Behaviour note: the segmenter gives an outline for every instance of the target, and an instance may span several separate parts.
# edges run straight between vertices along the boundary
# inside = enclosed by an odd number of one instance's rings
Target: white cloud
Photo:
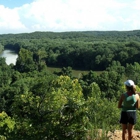
[[[21,29],[25,29],[26,28],[23,23],[20,22],[20,18],[16,10],[14,9],[5,8],[4,6],[0,5],[0,12],[1,10],[0,15],[0,28],[1,32],[4,31],[2,32],[8,31],[6,32],[14,31],[15,31],[15,32],[19,30],[20,31]]]
[[[133,6],[134,9],[139,10],[140,10],[140,1],[139,0],[135,0]]]
[[[0,11],[4,11],[0,15],[0,30],[7,31],[7,29],[14,32],[22,32],[43,31],[63,31],[96,30],[131,30],[140,28],[140,19],[139,21],[140,13],[140,0],[124,0],[122,3],[122,0],[104,0],[106,1],[100,0],[36,0],[30,4],[26,4],[20,7],[13,9],[8,9],[3,6],[0,6]]]

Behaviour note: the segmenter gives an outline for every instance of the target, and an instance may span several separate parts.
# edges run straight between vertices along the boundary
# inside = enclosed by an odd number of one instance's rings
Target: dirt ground
[[[122,133],[122,131],[116,130],[114,133],[110,132],[108,133],[109,139],[110,140],[121,140],[122,138],[121,139]],[[133,133],[133,140],[140,140],[140,131],[138,131],[134,130]]]
[[[108,135],[107,135],[109,139],[110,140],[122,140],[122,131],[120,130],[116,130],[113,132],[108,132]],[[133,139],[131,140],[140,140],[140,131],[134,130],[133,131]],[[103,140],[105,139],[100,137],[101,135],[102,137],[102,130],[100,129],[98,130],[99,136],[100,138],[93,139],[96,140]],[[89,137],[87,139],[87,140],[94,140],[92,139]],[[127,138],[126,140],[128,140]]]

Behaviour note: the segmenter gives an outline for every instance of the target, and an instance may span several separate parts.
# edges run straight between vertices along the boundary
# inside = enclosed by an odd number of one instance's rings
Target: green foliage
[[[83,92],[85,99],[87,99],[89,95],[90,96],[91,95],[91,91],[90,84],[91,84],[96,81],[97,75],[95,72],[91,71],[87,74],[82,74],[82,76],[79,80],[80,83],[82,87],[83,91]]]
[[[15,120],[8,116],[5,112],[1,112],[0,115],[0,136],[2,139],[3,140],[7,138],[8,138],[8,136],[14,129],[16,123]]]
[[[21,49],[19,53],[19,55],[17,59],[16,66],[15,65],[16,69],[17,70],[20,72],[29,72],[37,69],[37,68],[34,61],[33,60],[33,53],[25,49]]]
[[[117,99],[118,99],[119,95],[123,92],[120,90],[120,88],[122,84],[122,76],[116,72],[114,71],[108,71],[110,72],[105,71],[98,76],[96,81],[100,88],[102,92],[102,97],[104,97],[108,99],[108,100]]]
[[[140,82],[139,74],[140,68],[140,64],[136,62],[133,63],[135,64],[126,64],[126,78],[127,76],[129,80],[130,79],[134,80],[136,84],[140,85],[140,84],[139,80]]]
[[[4,46],[0,43],[0,53],[4,50]]]
[[[16,133],[16,137],[14,134],[13,138],[18,139],[22,138],[39,139],[43,139],[46,137],[51,140],[56,139],[77,139],[81,139],[85,136],[86,132],[85,128],[87,124],[87,118],[85,110],[85,101],[82,93],[82,89],[77,79],[73,80],[66,76],[61,76],[56,79],[52,79],[39,78],[33,79],[28,82],[29,87],[25,88],[25,86],[19,93],[14,96],[14,102],[12,105],[12,115],[16,121],[16,125],[15,129],[13,133]],[[37,82],[31,84],[34,79]],[[17,85],[16,82],[13,86]],[[25,80],[24,78],[24,82],[26,82]]]
[[[121,66],[126,66],[126,63],[131,64],[135,62],[140,63],[139,56],[140,48],[139,37],[140,31],[128,31],[120,32],[116,31],[104,32],[91,31],[85,32],[65,32],[61,33],[43,32],[38,32],[21,34],[17,34],[1,35],[0,38],[0,45],[6,49],[11,49],[20,54],[22,49],[29,50],[25,53],[27,64],[31,65],[30,66],[30,70],[26,64],[25,69],[21,68],[23,67],[21,61],[24,65],[24,60],[21,59],[21,55],[18,59],[17,66],[18,70],[25,71],[23,70],[29,71],[33,70],[33,64],[35,69],[34,61],[38,65],[43,61],[47,66],[60,67],[66,67],[70,66],[74,69],[93,70],[97,70],[101,71],[106,69],[107,67],[111,65],[112,61],[120,62]],[[29,58],[28,52],[33,52]]]
[[[29,34],[4,35],[0,35],[0,47],[4,46],[4,48],[12,49],[19,53],[16,65],[7,65],[4,58],[0,58],[0,108],[0,139],[17,140],[17,139],[26,140],[41,140],[45,139],[54,140],[84,140],[89,137],[92,139],[102,139],[107,140],[107,131],[113,131],[120,128],[119,120],[120,116],[120,111],[117,107],[117,103],[120,96],[125,90],[123,83],[127,78],[134,80],[137,85],[137,89],[139,92],[139,61],[140,63],[139,56],[140,46],[139,31],[132,31],[128,32],[85,32],[45,33],[37,32]],[[77,79],[72,76],[72,69],[74,68],[85,70],[90,70],[89,73],[81,74]],[[53,73],[48,71],[46,64],[52,66],[62,67],[60,72]],[[139,119],[135,127],[135,128],[139,130],[140,123]],[[105,70],[98,74],[97,74],[94,70]],[[101,136],[98,134],[99,130],[103,130]],[[138,109],[138,118],[140,113]]]
[[[56,74],[60,76],[62,75],[65,76],[70,76],[68,77],[72,78],[72,68],[70,67],[63,67],[60,72],[54,72],[54,74]]]
[[[12,82],[11,75],[12,77],[13,70],[6,64],[5,59],[6,58],[0,58],[0,79],[1,83],[0,81],[0,87],[4,87],[8,85]]]
[[[104,131],[104,134],[107,139],[107,135],[108,131],[113,131],[117,129],[119,129],[119,117],[120,113],[117,107],[116,102],[113,101],[115,100],[110,101],[102,96],[101,93],[99,86],[95,83],[92,83],[90,86],[91,90],[91,94],[88,99],[87,102],[88,112],[89,120],[88,129],[90,133],[89,134],[90,139],[99,138],[99,135],[98,130],[101,129]]]

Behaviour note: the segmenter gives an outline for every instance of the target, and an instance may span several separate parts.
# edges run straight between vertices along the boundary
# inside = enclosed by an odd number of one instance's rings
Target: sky
[[[140,30],[140,0],[0,0],[0,34],[7,34],[11,33],[15,34],[20,33],[29,33],[37,31],[50,31],[54,32],[77,31],[121,31]]]

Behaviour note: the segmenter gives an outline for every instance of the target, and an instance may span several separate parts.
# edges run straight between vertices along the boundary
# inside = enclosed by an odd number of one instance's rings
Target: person
[[[132,140],[133,136],[132,131],[133,133],[134,126],[136,123],[137,118],[136,117],[136,110],[138,107],[138,103],[139,95],[136,90],[136,86],[134,82],[135,81],[129,80],[128,80],[124,82],[124,84],[126,88],[126,93],[123,93],[120,98],[118,104],[118,108],[121,108],[121,113],[120,122],[122,126],[122,140],[126,140],[126,135],[128,131],[128,140]]]

